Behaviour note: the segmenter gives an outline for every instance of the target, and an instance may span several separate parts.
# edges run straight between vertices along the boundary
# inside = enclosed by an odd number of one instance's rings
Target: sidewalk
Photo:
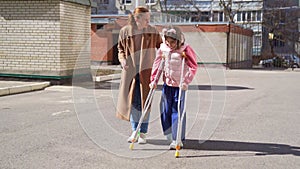
[[[35,82],[25,81],[19,80],[21,81],[11,80],[6,80],[0,79],[0,97],[3,96],[9,95],[22,93],[40,90],[42,90],[51,85],[51,83],[46,81],[47,82]],[[93,81],[96,82],[106,81],[118,78],[120,78],[120,74],[113,74],[111,75],[101,76],[93,77]]]
[[[8,95],[21,93],[28,92],[32,91],[41,90],[49,86],[50,86],[50,82],[40,82],[20,81],[22,80],[18,81],[8,80],[8,81],[1,79],[0,80],[0,97],[3,96]]]
[[[3,96],[9,95],[22,93],[40,90],[42,90],[51,85],[50,81],[40,81],[42,82],[36,81],[31,81],[20,79],[16,79],[12,80],[10,79],[0,78],[0,97]],[[120,78],[120,74],[109,74],[111,75],[97,76],[93,76],[93,81],[96,82],[108,81],[109,80],[116,79]],[[121,68],[118,66],[100,65],[102,66],[91,66],[91,68],[95,70],[100,69],[107,69],[118,70]]]

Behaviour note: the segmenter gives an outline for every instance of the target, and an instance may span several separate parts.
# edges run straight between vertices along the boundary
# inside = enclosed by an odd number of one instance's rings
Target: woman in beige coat
[[[129,23],[120,30],[118,45],[118,57],[122,67],[122,72],[119,93],[117,107],[117,117],[131,122],[132,130],[132,135],[128,138],[128,142],[131,142],[132,138],[136,131],[136,130],[146,98],[150,89],[149,87],[151,71],[156,52],[155,48],[159,48],[162,41],[161,37],[156,29],[149,25],[150,15],[149,10],[144,7],[137,7],[132,14],[129,15]],[[146,143],[146,135],[148,128],[149,114],[145,119],[141,126],[140,133],[138,140],[139,143]]]

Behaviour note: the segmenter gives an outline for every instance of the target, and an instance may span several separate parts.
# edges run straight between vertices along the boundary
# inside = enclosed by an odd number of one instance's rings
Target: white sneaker
[[[137,131],[133,131],[130,137],[127,139],[128,143],[131,143],[134,138],[134,136],[136,132]],[[135,140],[136,143],[139,138],[138,134],[137,137]]]
[[[138,139],[138,143],[141,144],[146,144],[147,140],[146,142],[146,134],[144,133],[140,133],[140,135]]]
[[[169,147],[170,150],[176,150],[176,142],[177,141],[173,140]],[[183,144],[181,141],[180,145],[180,149],[183,148]]]

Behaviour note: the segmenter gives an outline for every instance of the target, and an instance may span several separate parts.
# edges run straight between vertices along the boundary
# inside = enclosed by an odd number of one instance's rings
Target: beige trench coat
[[[147,27],[142,35],[140,56],[134,56],[136,55],[134,47],[134,43],[132,26],[128,25],[120,30],[119,38],[118,43],[118,56],[119,60],[126,59],[126,64],[129,66],[127,70],[122,69],[121,78],[117,105],[116,112],[116,116],[121,119],[129,121],[130,117],[133,95],[133,91],[135,84],[136,67],[135,66],[137,61],[136,57],[139,57],[140,72],[140,83],[142,103],[142,107],[143,107],[148,94],[150,90],[149,86],[152,66],[155,58],[156,50],[154,49],[159,48],[162,41],[161,37],[158,32],[154,27],[150,26]]]

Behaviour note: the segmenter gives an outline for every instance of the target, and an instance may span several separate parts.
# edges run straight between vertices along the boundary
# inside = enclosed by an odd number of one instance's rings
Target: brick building
[[[134,9],[138,5],[146,6],[152,11],[158,11],[165,14],[161,16],[162,20],[165,22],[187,22],[191,23],[196,22],[220,22],[218,23],[226,22],[232,19],[233,22],[246,28],[252,29],[254,33],[252,47],[253,61],[254,65],[258,63],[260,59],[273,57],[270,50],[270,41],[268,37],[270,30],[266,24],[266,20],[271,19],[266,17],[270,12],[279,13],[280,17],[276,14],[270,18],[280,18],[281,25],[276,30],[274,34],[275,38],[273,42],[274,44],[274,52],[278,55],[289,53],[299,53],[299,30],[299,0],[226,0],[224,1],[229,8],[230,12],[230,17],[225,12],[224,8],[220,5],[220,0],[197,0],[189,1],[185,0],[181,1],[175,0],[169,0],[165,1],[161,0],[147,0],[143,1],[129,0],[116,0],[112,1],[107,1],[108,4],[113,3],[119,11],[114,13],[120,13],[125,14]],[[277,23],[273,23],[274,26]]]
[[[5,77],[45,78],[50,79],[55,79],[59,80],[71,78],[74,70],[85,70],[89,69],[90,61],[88,47],[90,36],[90,26],[91,6],[90,1],[86,0],[23,0],[0,0],[0,76]]]
[[[183,32],[185,36],[186,42],[190,44],[198,55],[197,61],[199,65],[210,66],[217,66],[233,68],[252,68],[252,42],[253,31],[250,29],[246,29],[234,24],[229,24],[228,22],[218,23],[203,23],[199,22],[197,23],[172,23],[172,25],[178,26]],[[92,21],[91,56],[92,62],[95,64],[118,64],[118,52],[116,47],[120,28],[127,24],[127,16],[113,15],[109,16],[94,16],[92,16],[93,23]],[[166,23],[157,22],[152,24],[156,26],[160,32]],[[110,21],[104,23],[103,17],[108,17]],[[100,22],[96,22],[98,18]]]

